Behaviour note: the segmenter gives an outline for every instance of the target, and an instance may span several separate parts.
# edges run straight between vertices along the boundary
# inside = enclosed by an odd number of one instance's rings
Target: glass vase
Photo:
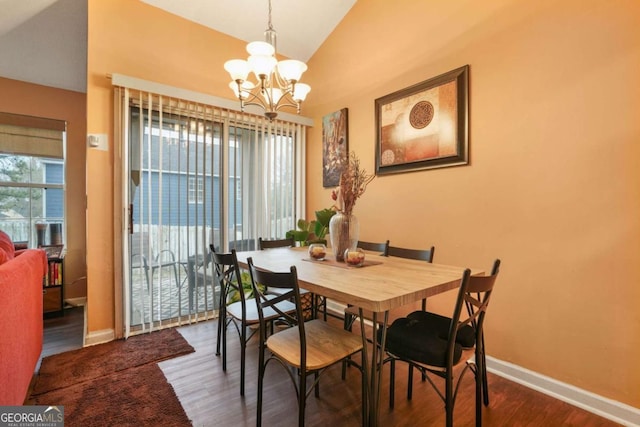
[[[359,235],[359,224],[358,220],[353,214],[347,215],[341,212],[339,212],[332,216],[329,225],[329,233],[332,251],[337,261],[344,262],[344,254],[347,249],[355,249],[357,246]]]

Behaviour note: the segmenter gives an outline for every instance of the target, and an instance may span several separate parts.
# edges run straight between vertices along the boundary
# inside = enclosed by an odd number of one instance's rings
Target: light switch
[[[99,150],[108,151],[108,134],[88,134],[87,139],[87,146],[90,148],[94,148]]]

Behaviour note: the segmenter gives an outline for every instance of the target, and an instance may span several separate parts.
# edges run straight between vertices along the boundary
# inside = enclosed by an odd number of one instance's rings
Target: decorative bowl
[[[326,247],[324,244],[318,243],[314,243],[309,246],[308,252],[311,259],[318,261],[323,261],[325,258],[327,252]]]
[[[363,265],[365,260],[365,255],[364,251],[360,248],[354,249],[347,249],[344,255],[344,259],[347,264],[351,266],[359,267]]]

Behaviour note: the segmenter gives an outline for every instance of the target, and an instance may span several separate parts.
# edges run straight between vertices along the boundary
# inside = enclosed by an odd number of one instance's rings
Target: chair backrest
[[[387,256],[389,248],[389,240],[386,240],[386,242],[379,243],[363,241],[358,241],[358,247],[366,251],[380,252],[382,256]]]
[[[222,304],[226,304],[230,294],[238,294],[238,298],[242,305],[242,311],[243,321],[245,321],[246,313],[246,299],[242,281],[242,277],[238,263],[235,248],[228,253],[220,253],[216,252],[214,246],[210,244],[211,253],[215,274],[215,279],[220,288]]]
[[[467,292],[470,294],[475,293],[476,297],[475,301],[467,300],[465,303],[469,317],[473,318],[471,324],[476,330],[480,325],[477,321],[476,316],[480,316],[484,317],[494,283],[498,275],[501,262],[499,259],[496,259],[492,267],[491,274],[484,276],[470,276],[469,285]],[[486,298],[486,303],[483,303],[483,309],[481,310],[476,305],[483,297]],[[475,313],[483,310],[484,313]]]
[[[295,241],[293,236],[289,238],[279,239],[262,239],[261,236],[258,240],[258,249],[260,250],[276,248],[287,247],[295,247]]]
[[[251,278],[254,294],[257,304],[260,322],[261,352],[267,339],[267,328],[264,312],[273,310],[279,314],[282,320],[292,326],[298,326],[301,350],[301,362],[300,366],[306,366],[306,343],[304,327],[304,318],[303,309],[301,301],[296,266],[291,266],[289,271],[285,272],[275,272],[260,268],[253,264],[253,260],[250,256],[247,261]],[[283,301],[290,301],[294,302],[296,308],[295,317],[288,313],[281,311],[277,304]],[[266,289],[270,289],[269,293],[274,289],[279,289],[279,292],[267,294]]]
[[[499,259],[494,262],[491,274],[484,276],[471,276],[469,269],[465,270],[461,283],[455,305],[451,324],[449,330],[447,354],[447,358],[448,362],[453,363],[457,334],[461,329],[468,325],[473,328],[475,337],[476,348],[481,341],[483,330],[483,326],[488,306],[499,271],[500,261]],[[466,315],[463,316],[463,310],[466,306]]]
[[[388,251],[388,256],[393,256],[401,258],[419,260],[423,260],[431,263],[433,260],[435,250],[434,246],[427,250],[416,249],[412,249],[389,246]]]

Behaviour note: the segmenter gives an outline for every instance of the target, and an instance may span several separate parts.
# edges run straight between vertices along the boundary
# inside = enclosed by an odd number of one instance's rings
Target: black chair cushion
[[[399,318],[388,328],[387,335],[386,348],[388,352],[400,358],[423,363],[429,365],[440,367],[446,367],[447,338],[445,333],[444,338],[438,327],[433,322],[422,321],[406,318]],[[462,352],[462,346],[457,342],[454,347],[453,365],[459,362]],[[378,339],[380,342],[380,333]]]
[[[440,338],[447,340],[448,338],[449,329],[451,322],[450,318],[433,313],[424,311],[415,311],[407,316],[408,319],[429,323],[438,330]],[[467,325],[459,330],[456,337],[456,342],[460,344],[463,348],[472,348],[475,344],[475,335],[474,330],[471,326]]]

